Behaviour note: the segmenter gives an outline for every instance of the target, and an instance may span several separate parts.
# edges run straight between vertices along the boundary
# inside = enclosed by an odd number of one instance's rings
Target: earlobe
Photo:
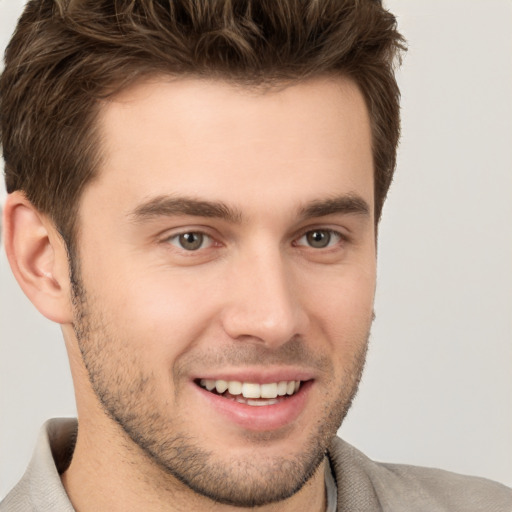
[[[29,299],[42,314],[51,320],[61,324],[72,322],[72,314],[67,254],[64,243],[51,221],[37,210],[21,192],[13,192],[7,198],[4,209],[3,221],[6,253],[15,278]]]

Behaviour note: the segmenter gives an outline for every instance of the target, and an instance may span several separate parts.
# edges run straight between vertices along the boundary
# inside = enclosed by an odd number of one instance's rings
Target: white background
[[[403,100],[403,132],[397,172],[380,227],[379,272],[375,322],[366,372],[354,406],[340,434],[374,459],[438,467],[469,474],[480,475],[512,485],[512,70],[512,0],[387,0],[386,5],[397,15],[400,28],[409,41],[409,50],[399,77]],[[0,499],[22,475],[29,459],[40,424],[48,417],[75,414],[71,379],[59,328],[40,316],[18,289],[2,251],[0,269]],[[23,2],[19,0],[0,0],[0,47],[6,45]]]

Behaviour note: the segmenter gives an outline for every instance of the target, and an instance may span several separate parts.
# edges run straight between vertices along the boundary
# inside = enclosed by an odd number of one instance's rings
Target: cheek
[[[113,271],[105,272],[105,262],[101,272],[95,271],[83,276],[85,289],[93,302],[93,309],[101,314],[112,333],[124,345],[129,345],[132,351],[138,354],[141,364],[146,360],[148,368],[168,370],[182,353],[186,352],[208,327],[214,316],[214,303],[199,279],[183,278],[172,273],[146,267],[145,271],[136,273],[122,265],[110,267]]]
[[[342,268],[320,277],[315,275],[309,280],[304,280],[301,293],[306,297],[311,310],[315,311],[315,315],[334,325],[339,324],[351,324],[366,323],[372,317],[375,289],[375,267],[372,263],[358,268],[346,270]]]
[[[328,344],[334,358],[344,361],[358,354],[366,344],[373,317],[374,296],[375,288],[375,273],[371,265],[358,272],[337,273],[314,286],[310,282],[303,288],[309,292],[306,294],[311,326]]]

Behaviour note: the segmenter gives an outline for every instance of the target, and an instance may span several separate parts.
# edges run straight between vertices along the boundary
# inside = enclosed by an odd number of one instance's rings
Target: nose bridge
[[[240,253],[234,266],[227,292],[229,296],[223,318],[224,328],[233,339],[252,338],[267,345],[278,345],[286,342],[302,330],[304,323],[304,315],[297,297],[293,290],[293,274],[279,248],[266,245],[255,250]]]

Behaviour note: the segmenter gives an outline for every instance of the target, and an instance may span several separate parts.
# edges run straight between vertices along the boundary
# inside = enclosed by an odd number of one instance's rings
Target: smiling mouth
[[[212,393],[227,399],[243,404],[254,406],[261,406],[274,405],[283,401],[299,392],[301,385],[301,381],[282,381],[278,382],[261,384],[248,382],[219,380],[199,379],[195,381],[198,386]]]

